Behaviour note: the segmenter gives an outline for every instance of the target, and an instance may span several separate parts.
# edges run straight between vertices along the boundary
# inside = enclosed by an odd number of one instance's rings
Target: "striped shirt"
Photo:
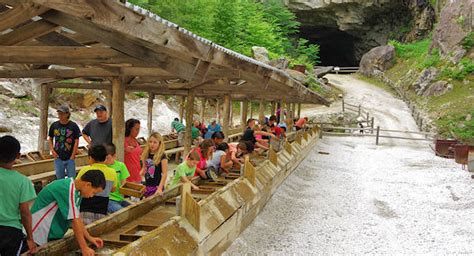
[[[177,121],[172,121],[171,126],[172,129],[176,130],[176,132],[183,132],[185,131],[185,127],[181,122]]]
[[[33,238],[36,243],[40,245],[44,245],[49,241],[63,238],[64,235],[70,226],[72,220],[80,217],[79,214],[79,208],[81,199],[78,191],[76,190],[73,178],[68,178],[54,181],[41,190],[31,209],[32,215],[32,224]]]

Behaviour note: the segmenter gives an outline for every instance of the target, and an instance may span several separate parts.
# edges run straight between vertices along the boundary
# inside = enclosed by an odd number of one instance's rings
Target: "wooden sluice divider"
[[[245,156],[244,173],[244,177],[253,185],[255,185],[256,179],[256,172],[255,168],[252,164],[249,159],[249,155]]]
[[[182,185],[181,190],[182,188],[181,197],[181,216],[187,219],[190,224],[198,231],[200,230],[200,206],[196,200],[192,197],[191,192],[191,184],[187,183],[186,183]]]

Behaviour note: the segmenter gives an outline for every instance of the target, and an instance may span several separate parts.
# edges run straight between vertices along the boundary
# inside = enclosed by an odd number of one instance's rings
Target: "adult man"
[[[103,105],[97,105],[94,110],[97,118],[93,120],[86,124],[82,132],[84,138],[89,145],[89,148],[96,145],[108,144],[112,143],[112,121],[108,115],[107,108]]]
[[[64,179],[66,174],[70,178],[74,178],[76,175],[75,158],[77,151],[81,134],[80,130],[77,124],[70,120],[70,111],[68,106],[62,105],[57,110],[58,118],[59,120],[51,124],[48,135],[49,137],[48,141],[50,146],[51,152],[55,160],[54,161],[55,170],[57,179]]]
[[[175,118],[173,122],[172,120],[171,126],[172,132],[176,132],[178,135],[178,146],[182,146],[184,141],[185,128],[184,124],[182,124],[179,120],[179,118]]]

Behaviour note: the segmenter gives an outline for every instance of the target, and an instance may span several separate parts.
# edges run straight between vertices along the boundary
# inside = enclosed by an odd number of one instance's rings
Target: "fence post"
[[[358,110],[358,116],[361,116],[361,106],[359,103]]]
[[[367,114],[366,122],[367,121],[366,125],[368,128],[369,124],[370,118],[369,116],[369,112],[365,113]]]
[[[376,139],[376,145],[380,144],[379,143],[379,140],[380,126],[377,126]]]
[[[342,98],[342,111],[344,114],[345,110],[345,105],[344,98]]]
[[[323,137],[324,128],[324,124],[322,122],[321,125],[320,129],[321,129],[319,134],[319,138],[322,139]]]
[[[373,134],[374,124],[374,117],[372,117],[371,120],[371,134]]]

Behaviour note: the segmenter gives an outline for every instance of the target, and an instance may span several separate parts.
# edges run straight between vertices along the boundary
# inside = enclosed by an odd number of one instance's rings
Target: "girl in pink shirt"
[[[142,179],[140,173],[141,169],[140,160],[142,152],[142,149],[136,138],[138,136],[140,129],[140,121],[136,119],[130,119],[126,121],[125,128],[125,135],[124,152],[125,150],[124,158],[124,162],[126,166],[129,171],[130,175],[127,179],[127,181],[137,183],[141,183]]]

